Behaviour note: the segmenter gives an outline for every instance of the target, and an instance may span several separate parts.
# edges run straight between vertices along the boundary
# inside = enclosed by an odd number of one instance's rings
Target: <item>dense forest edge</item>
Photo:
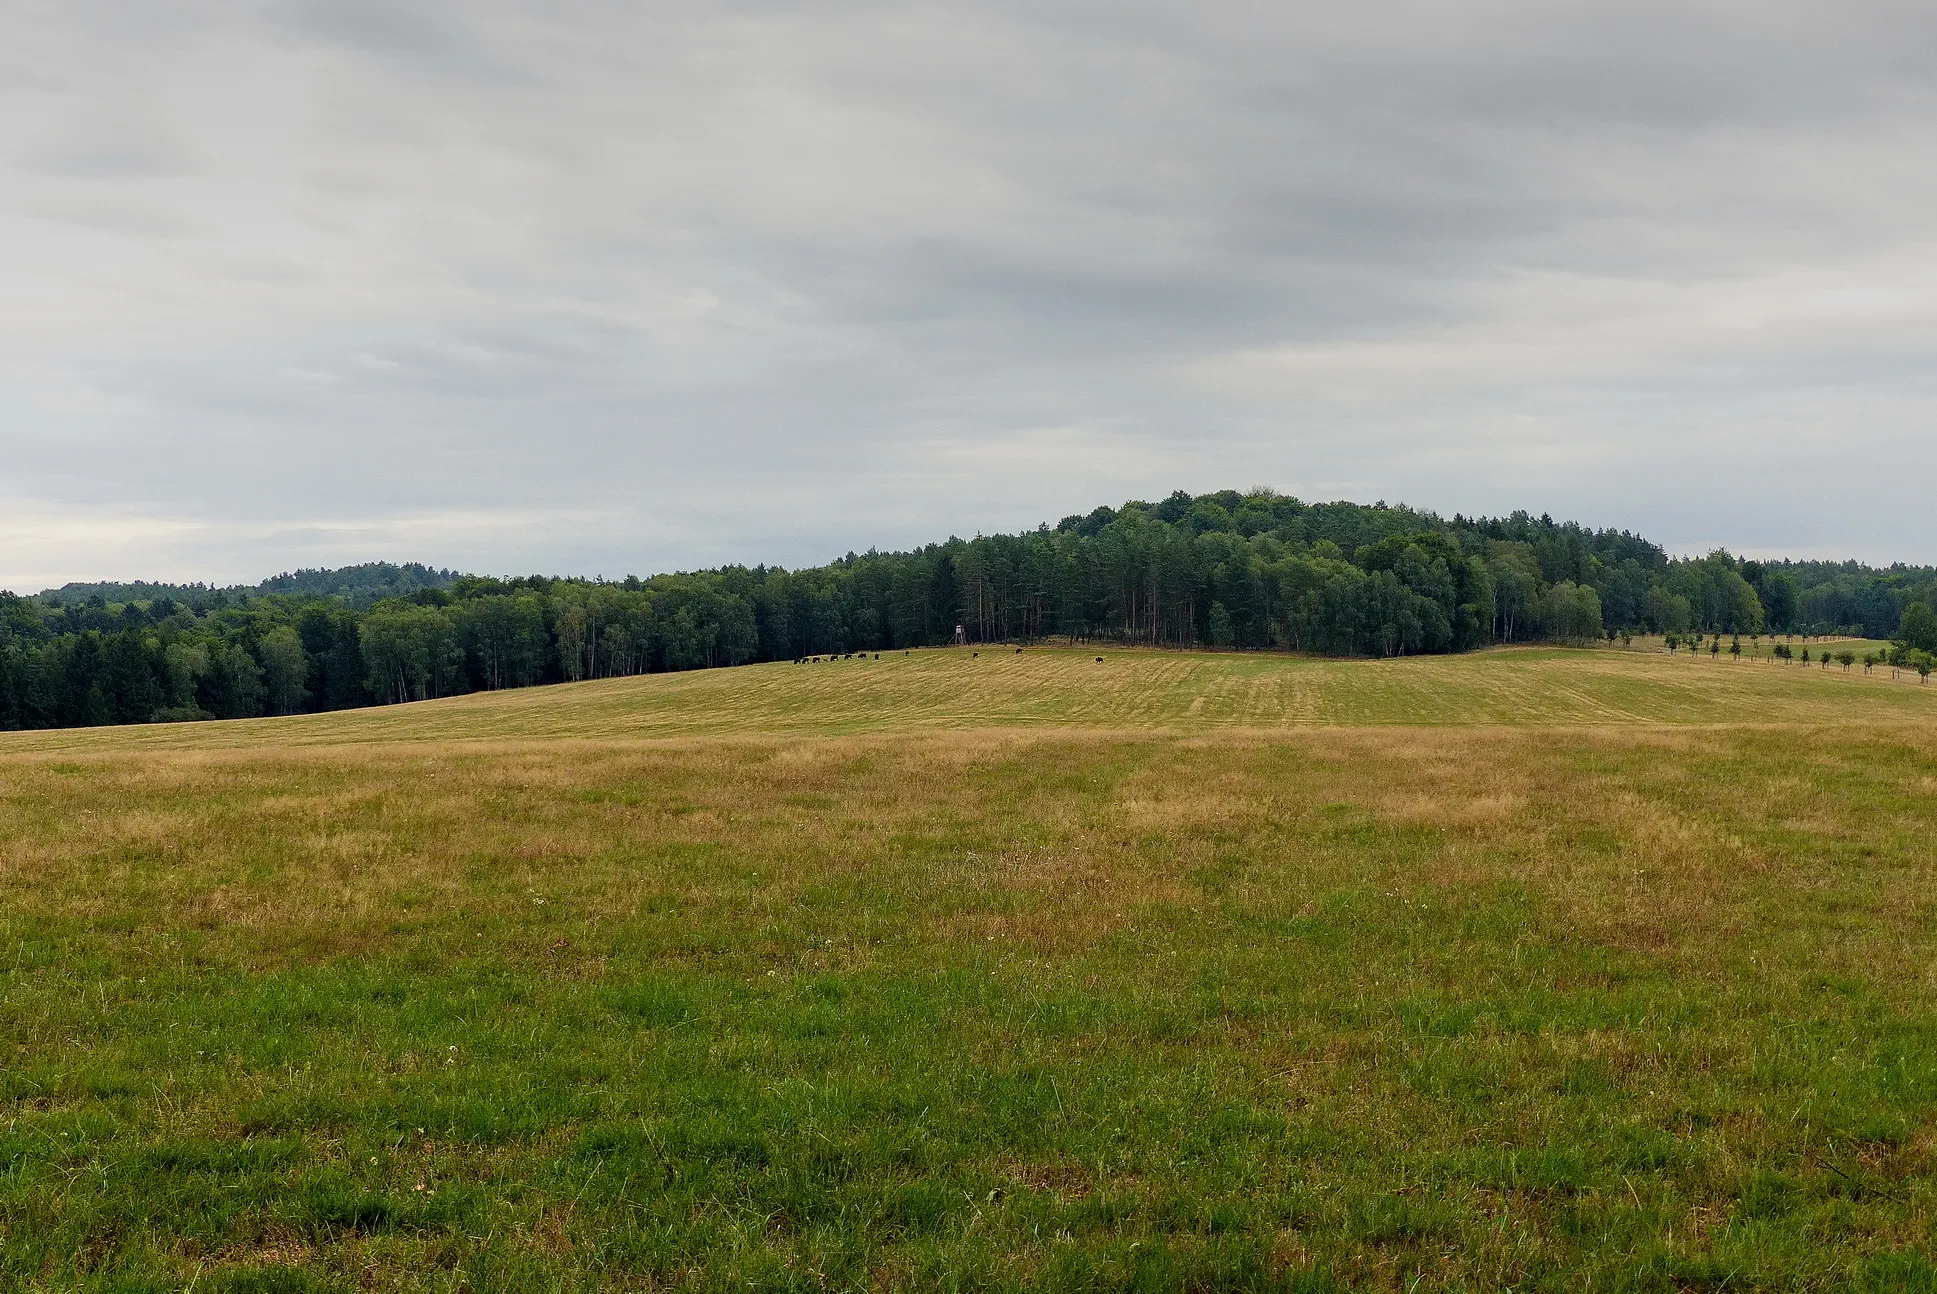
[[[950,540],[907,552],[854,554],[810,570],[738,566],[609,582],[538,576],[498,578],[386,563],[282,574],[250,588],[137,583],[75,584],[29,597],[0,592],[0,729],[67,727],[326,711],[535,684],[953,643],[1068,640],[1171,647],[1208,646],[1367,656],[1457,652],[1499,642],[1585,643],[1623,633],[1852,634],[1897,641],[1893,656],[1924,666],[1937,651],[1937,568],[1739,559],[1725,551],[1679,560],[1640,536],[1528,516],[1447,519],[1401,506],[1308,503],[1257,489],[1102,507],[1026,533]]]

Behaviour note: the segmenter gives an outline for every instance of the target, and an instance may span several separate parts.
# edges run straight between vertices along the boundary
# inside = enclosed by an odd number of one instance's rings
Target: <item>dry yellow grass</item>
[[[1611,650],[1576,651],[1518,648],[1462,656],[1345,661],[1253,654],[1055,649],[931,650],[805,665],[779,664],[620,679],[474,695],[409,705],[283,719],[0,735],[0,752],[158,745],[170,748],[541,737],[596,739],[779,733],[813,735],[1002,727],[1177,731],[1324,726],[1829,723],[1937,719],[1937,688],[1855,671]]]

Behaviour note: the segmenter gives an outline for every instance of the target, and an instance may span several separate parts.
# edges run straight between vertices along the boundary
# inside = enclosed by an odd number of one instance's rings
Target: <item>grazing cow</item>
[[[1019,647],[1015,649],[1016,654],[1022,654],[1023,649]]]
[[[1104,659],[1102,656],[1097,656],[1095,659],[1097,663],[1102,663]]]

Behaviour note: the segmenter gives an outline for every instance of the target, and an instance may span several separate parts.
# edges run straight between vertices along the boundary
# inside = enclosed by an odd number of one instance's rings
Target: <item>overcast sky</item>
[[[0,86],[0,587],[103,578],[253,580],[287,568],[389,558],[493,572],[642,573],[736,560],[810,564],[854,550],[1027,526],[1126,498],[1267,484],[1305,498],[1404,501],[1450,514],[1525,509],[1640,531],[1670,546],[1937,562],[1937,5],[1914,3],[1161,4],[711,4],[474,0],[10,0]]]

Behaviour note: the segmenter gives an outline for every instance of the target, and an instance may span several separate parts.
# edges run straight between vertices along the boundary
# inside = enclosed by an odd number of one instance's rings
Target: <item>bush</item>
[[[212,720],[215,716],[207,711],[191,705],[165,707],[155,711],[150,721],[158,723],[188,722]]]

